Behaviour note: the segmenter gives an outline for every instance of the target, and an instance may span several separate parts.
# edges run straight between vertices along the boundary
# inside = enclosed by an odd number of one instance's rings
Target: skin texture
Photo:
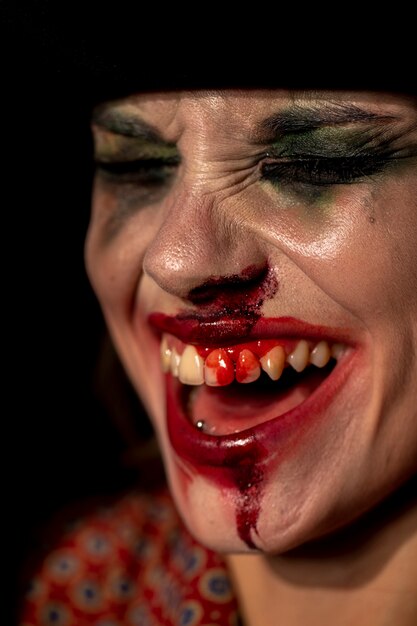
[[[226,91],[136,95],[101,107],[99,113],[117,112],[149,123],[165,141],[156,153],[164,158],[180,155],[180,165],[173,165],[169,182],[148,189],[136,182],[116,182],[98,171],[94,184],[92,214],[86,245],[87,268],[118,352],[155,425],[174,498],[189,529],[205,545],[226,553],[250,552],[237,534],[234,518],[236,494],[190,471],[184,484],[184,472],[171,447],[167,433],[163,375],[159,361],[159,343],[146,320],[153,311],[172,315],[200,310],[186,298],[190,291],[216,277],[214,291],[223,292],[221,277],[239,275],[247,266],[271,267],[280,288],[262,304],[262,315],[273,317],[290,316],[318,325],[350,329],[358,354],[355,369],[311,434],[267,476],[263,490],[255,542],[262,556],[234,556],[237,588],[247,589],[253,564],[258,563],[257,578],[270,595],[278,584],[284,599],[289,589],[304,587],[309,575],[330,584],[317,564],[334,549],[323,538],[337,530],[346,534],[362,515],[389,497],[414,476],[417,468],[417,164],[417,109],[415,100],[399,95],[345,92],[293,93],[282,91]],[[261,179],[261,166],[271,152],[271,141],[259,136],[258,127],[264,119],[293,105],[323,108],[329,103],[351,103],[367,113],[392,118],[387,126],[378,122],[393,137],[394,155],[382,169],[344,184],[273,183]],[[356,132],[367,132],[368,122],[329,124],[330,130],[302,137],[281,131],[279,148],[309,154],[342,145],[345,152]],[[379,562],[366,540],[370,578],[377,580],[387,562],[397,563],[394,576],[398,583],[411,572],[398,563],[398,541],[409,541],[415,555],[416,509],[407,508],[395,541],[379,520],[388,553]],[[141,142],[106,131],[96,114],[93,126],[97,160],[121,160],[143,153]],[[339,555],[347,576],[356,577],[359,562]],[[357,613],[331,620],[335,624],[362,623],[359,607]],[[414,603],[396,624],[411,624],[417,608]],[[248,600],[246,610],[252,625],[257,623],[256,606]],[[322,546],[322,552],[302,556],[310,543]],[[289,612],[285,623],[296,624],[303,617]],[[377,610],[374,624],[385,623]],[[275,623],[273,614],[259,623]],[[326,572],[340,571],[328,562]],[[356,604],[366,613],[366,602]]]

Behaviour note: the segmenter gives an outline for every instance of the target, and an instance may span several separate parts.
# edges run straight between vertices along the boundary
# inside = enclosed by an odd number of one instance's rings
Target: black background
[[[6,522],[3,537],[2,568],[6,575],[1,601],[0,623],[15,624],[14,609],[19,604],[20,580],[26,558],[39,548],[39,531],[63,508],[71,503],[116,492],[133,482],[133,474],[120,461],[126,446],[117,428],[97,397],[92,382],[104,331],[101,314],[84,269],[83,246],[89,215],[92,174],[92,146],[89,128],[91,104],[85,79],[78,81],[76,73],[66,75],[52,55],[14,23],[2,39],[5,47],[2,64],[2,184],[1,188],[3,269],[3,382],[2,439],[3,481],[2,516]]]

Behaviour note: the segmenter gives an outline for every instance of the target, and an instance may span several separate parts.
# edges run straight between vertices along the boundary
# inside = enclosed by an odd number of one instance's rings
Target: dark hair
[[[125,96],[132,92],[145,91],[208,88],[237,88],[360,89],[416,93],[414,36],[407,51],[406,17],[401,25],[401,48],[388,43],[388,33],[395,29],[393,24],[368,30],[361,24],[362,16],[354,16],[354,28],[344,19],[343,34],[337,25],[327,22],[321,28],[315,23],[305,32],[299,31],[301,16],[291,22],[287,16],[280,16],[282,27],[271,36],[263,31],[256,31],[256,24],[251,24],[251,33],[239,32],[237,37],[219,15],[213,15],[215,26],[186,20],[186,26],[180,26],[181,19],[170,21],[166,7],[159,5],[152,10],[141,3],[137,17],[131,3],[118,2],[116,7],[107,13],[102,4],[96,9],[90,2],[83,10],[63,8],[61,4],[47,0],[34,0],[23,9],[16,9],[10,26],[19,32],[25,51],[24,64],[30,68],[26,75],[38,86],[66,90],[77,89],[83,98],[93,102]],[[282,28],[293,34],[284,39]]]

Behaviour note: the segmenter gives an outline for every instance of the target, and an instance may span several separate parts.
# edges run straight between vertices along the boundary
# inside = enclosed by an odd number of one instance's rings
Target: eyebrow
[[[136,138],[148,141],[153,143],[164,144],[168,143],[161,136],[158,131],[154,127],[135,115],[116,110],[100,109],[93,112],[92,121],[93,124],[108,131],[131,138]]]
[[[299,133],[333,125],[341,125],[353,123],[362,123],[385,124],[391,123],[398,118],[391,115],[383,115],[363,109],[354,104],[325,102],[318,105],[308,105],[294,104],[287,108],[268,117],[261,122],[254,136],[255,140],[265,140],[265,135],[268,139],[281,134]]]
[[[293,104],[289,107],[273,114],[261,121],[251,133],[251,140],[255,143],[266,143],[272,141],[281,135],[306,132],[328,126],[343,125],[355,123],[389,124],[398,119],[392,115],[383,115],[363,109],[356,105],[349,103],[341,103],[328,101],[320,104]],[[139,139],[156,144],[163,144],[172,143],[165,141],[156,128],[136,115],[115,109],[109,109],[104,106],[96,109],[93,113],[92,123],[106,130],[126,137]]]

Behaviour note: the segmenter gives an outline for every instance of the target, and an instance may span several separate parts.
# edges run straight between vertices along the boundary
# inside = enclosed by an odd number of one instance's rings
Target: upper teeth
[[[204,380],[207,385],[212,386],[223,386],[231,383],[234,379],[234,366],[232,361],[224,349],[215,349],[209,353],[205,361],[204,368]]]
[[[287,358],[287,362],[298,372],[303,371],[308,363],[309,359],[309,348],[307,342],[304,340],[300,340],[294,350],[289,354]]]
[[[182,383],[187,384],[198,385],[204,383],[204,360],[200,357],[193,345],[187,345],[183,353],[180,358],[179,369],[179,377]]]
[[[189,385],[200,385],[204,383],[210,386],[222,386],[230,384],[235,379],[241,383],[249,383],[257,380],[263,371],[273,380],[279,380],[285,367],[289,365],[297,372],[302,372],[309,363],[321,368],[327,364],[332,356],[338,360],[346,348],[343,344],[334,343],[330,347],[327,341],[321,341],[316,344],[310,343],[303,339],[292,345],[292,349],[286,349],[278,342],[271,349],[269,340],[267,351],[261,356],[257,356],[252,350],[243,347],[239,350],[233,349],[233,353],[238,354],[234,362],[227,348],[217,348],[204,351],[208,354],[204,357],[199,354],[195,346],[182,344],[177,340],[170,341],[168,336],[163,335],[160,348],[162,368],[164,372],[169,372],[183,383]]]
[[[263,370],[269,375],[272,380],[278,380],[281,375],[285,365],[286,357],[285,351],[282,346],[276,346],[268,351],[264,356],[260,358],[260,363]]]

